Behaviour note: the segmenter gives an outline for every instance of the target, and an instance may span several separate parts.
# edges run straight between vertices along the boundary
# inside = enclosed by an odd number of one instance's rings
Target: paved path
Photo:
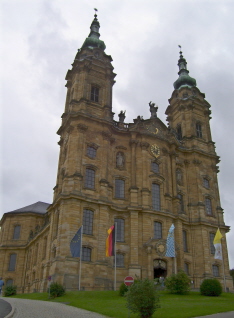
[[[99,314],[63,304],[54,302],[49,302],[43,301],[22,299],[12,298],[0,298],[0,318],[109,318]],[[234,312],[220,313],[206,316],[196,317],[197,318],[234,318]]]
[[[32,300],[12,298],[1,298],[11,304],[14,309],[14,313],[2,317],[8,318],[12,317],[13,318],[108,318],[102,315],[74,307],[59,303],[55,302],[49,302],[36,300]],[[1,313],[1,306],[0,311]]]

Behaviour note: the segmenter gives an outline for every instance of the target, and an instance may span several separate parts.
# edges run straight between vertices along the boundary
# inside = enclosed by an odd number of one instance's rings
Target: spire
[[[187,69],[187,63],[185,58],[183,57],[181,49],[181,47],[179,44],[180,49],[180,53],[179,51],[180,57],[178,61],[179,71],[178,73],[179,77],[173,84],[175,89],[179,89],[182,86],[187,86],[192,87],[196,86],[196,80],[193,78],[189,76],[189,72]]]
[[[100,35],[99,30],[100,26],[99,21],[98,22],[96,11],[97,13],[97,9],[93,9],[95,10],[94,18],[90,27],[90,31],[89,35],[84,42],[82,46],[82,48],[86,47],[93,48],[97,47],[103,50],[104,51],[106,47],[104,41],[103,41],[99,39]]]

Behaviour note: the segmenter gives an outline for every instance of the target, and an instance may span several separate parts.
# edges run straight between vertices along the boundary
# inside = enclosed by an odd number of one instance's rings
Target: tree
[[[135,313],[139,313],[139,317],[144,318],[150,318],[156,310],[156,309],[160,307],[159,302],[159,296],[157,292],[155,287],[154,282],[147,279],[143,279],[145,280],[139,280],[135,281],[133,285],[130,286],[129,290],[126,294],[127,303],[127,307],[131,312]]]
[[[180,271],[176,274],[174,274],[167,278],[166,277],[165,285],[169,292],[173,294],[185,294],[189,292],[190,288],[190,279],[184,271]]]

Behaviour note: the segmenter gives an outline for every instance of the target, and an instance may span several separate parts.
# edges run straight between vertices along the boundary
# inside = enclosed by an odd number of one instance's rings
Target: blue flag
[[[70,250],[73,258],[74,257],[80,257],[81,252],[82,232],[82,225],[78,230],[77,232],[73,238],[70,243]]]
[[[167,248],[166,255],[164,256],[171,257],[175,257],[175,248],[174,235],[174,231],[175,227],[174,224],[172,224],[169,230],[167,240]]]

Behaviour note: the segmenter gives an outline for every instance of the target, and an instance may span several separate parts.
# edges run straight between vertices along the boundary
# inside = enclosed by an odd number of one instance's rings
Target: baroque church
[[[76,54],[71,70],[67,71],[66,80],[67,94],[61,126],[58,131],[60,151],[57,176],[52,204],[39,202],[4,214],[0,222],[0,275],[4,278],[6,285],[17,285],[19,293],[46,291],[51,280],[60,283],[68,290],[77,290],[79,283],[82,290],[112,290],[114,285],[114,265],[116,261],[117,289],[127,275],[139,278],[155,279],[161,276],[166,277],[181,269],[185,271],[191,279],[192,288],[198,288],[204,279],[214,277],[218,279],[230,289],[234,287],[229,272],[228,254],[225,235],[230,229],[225,225],[220,201],[217,177],[219,160],[212,140],[209,121],[212,108],[196,85],[196,80],[189,75],[186,61],[181,52],[178,60],[179,72],[166,111],[168,126],[157,117],[157,108],[154,103],[149,102],[149,119],[139,116],[130,123],[125,123],[125,112],[121,111],[118,116],[119,120],[115,122],[112,106],[112,90],[115,80],[111,56],[105,53],[105,44],[100,38],[99,30],[100,26],[96,13],[88,36]],[[82,248],[82,270],[79,278],[80,259],[71,255],[70,242],[81,225],[83,225]],[[105,250],[107,231],[115,223],[117,224],[116,239],[116,257],[106,257]],[[213,240],[218,227],[223,235],[222,243],[223,261],[214,259]],[[166,257],[166,242],[168,231],[173,223],[174,229],[176,257]]]

